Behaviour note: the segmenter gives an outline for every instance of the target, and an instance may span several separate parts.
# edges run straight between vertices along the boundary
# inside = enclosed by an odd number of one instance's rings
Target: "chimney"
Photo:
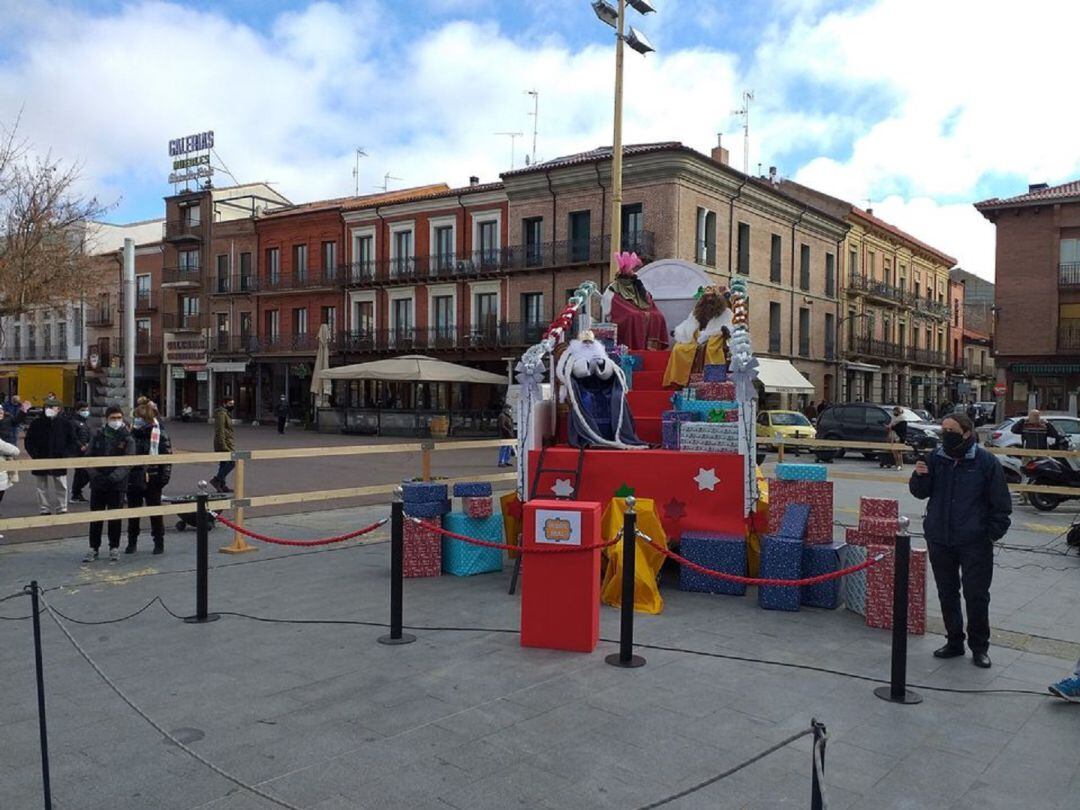
[[[1029,184],[1029,193],[1044,190],[1048,188],[1048,184],[1044,182],[1038,183]]]
[[[479,177],[474,175],[469,177],[469,186],[475,186],[479,185]]]
[[[722,137],[722,133],[718,133],[717,138],[717,144],[711,151],[711,157],[716,161],[729,166],[729,151],[721,145]]]
[[[778,175],[776,166],[769,166],[769,180],[772,185],[779,185],[780,179]]]

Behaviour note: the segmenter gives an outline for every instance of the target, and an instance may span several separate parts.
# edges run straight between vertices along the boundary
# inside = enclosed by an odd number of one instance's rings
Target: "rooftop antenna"
[[[380,188],[385,194],[388,190],[389,181],[394,180],[401,180],[404,178],[397,177],[387,172],[384,176],[384,182],[382,186],[377,186],[374,188]]]
[[[499,135],[508,136],[511,142],[511,171],[514,167],[515,161],[515,150],[516,138],[524,136],[522,132],[497,132],[493,134]]]
[[[539,93],[537,89],[526,90],[526,94],[533,97],[534,107],[533,112],[528,114],[533,118],[532,144],[531,157],[531,164],[535,165],[536,161],[538,122],[538,105]]]
[[[359,197],[359,170],[360,158],[368,156],[363,147],[357,147],[355,151],[355,165],[352,173],[354,178],[355,192],[355,196]]]
[[[743,117],[744,143],[743,169],[744,174],[748,174],[749,160],[749,133],[750,111],[750,103],[754,98],[753,90],[744,90],[742,94],[742,108],[735,110],[731,114]]]
[[[866,212],[872,215],[873,213],[873,209],[872,207],[873,201],[870,197],[862,199],[866,204],[866,209],[865,207]]]

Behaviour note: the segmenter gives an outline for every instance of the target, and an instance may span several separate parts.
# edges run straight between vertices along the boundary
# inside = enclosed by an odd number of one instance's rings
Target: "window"
[[[439,295],[434,297],[432,303],[435,337],[437,341],[446,342],[452,342],[454,334],[455,319],[454,306],[454,297],[450,295]]]
[[[244,350],[250,350],[252,341],[253,323],[253,314],[249,311],[239,313],[239,319],[240,337]]]
[[[434,232],[434,246],[435,268],[440,271],[452,271],[454,260],[454,229],[452,225],[435,227]]]
[[[21,337],[22,331],[19,324],[15,324],[12,329],[13,329],[12,334],[14,354],[15,358],[19,357],[21,350]]]
[[[293,331],[293,335],[302,336],[308,334],[308,312],[306,307],[301,308],[294,308],[292,313]]]
[[[178,265],[181,272],[198,273],[200,265],[199,258],[199,250],[178,251]]]
[[[57,335],[57,347],[62,351],[66,351],[67,343],[67,325],[65,321],[58,321],[56,325]]]
[[[542,216],[522,219],[523,235],[522,241],[525,247],[524,264],[529,267],[538,266],[542,263]]]
[[[481,266],[489,267],[498,265],[498,220],[488,220],[478,223],[478,260]]]
[[[264,313],[264,338],[271,344],[277,343],[280,339],[280,314],[278,310],[271,310]]]
[[[749,224],[740,222],[738,225],[737,248],[738,252],[737,265],[737,272],[748,276],[750,272],[750,228]]]
[[[920,295],[921,289],[920,282],[917,277],[914,283],[914,295],[917,299]]]
[[[27,347],[28,351],[31,356],[36,352],[36,325],[31,323],[27,325]]]
[[[824,320],[825,331],[824,336],[825,360],[834,360],[836,355],[836,335],[835,316],[831,313],[826,313]]]
[[[151,326],[151,320],[146,318],[136,320],[136,354],[144,355],[149,353],[150,348]]]
[[[849,253],[849,277],[856,274],[858,270],[857,255],[857,250],[853,249]]]
[[[876,279],[876,253],[873,251],[868,251],[867,272],[868,278],[872,279]]]
[[[1060,239],[1060,265],[1080,265],[1080,238]]]
[[[215,328],[215,341],[217,351],[229,351],[229,317],[228,313],[217,313],[215,317],[216,321]]]
[[[540,340],[544,327],[544,305],[542,292],[530,292],[521,294],[521,314],[525,332],[524,336],[527,343],[531,344]]]
[[[181,328],[197,328],[199,324],[199,297],[196,295],[179,295],[180,324]]]
[[[328,325],[332,340],[336,333],[337,317],[336,313],[337,311],[337,306],[322,306],[320,313],[320,325]]]
[[[643,207],[641,203],[623,205],[621,212],[621,251],[637,252],[642,251]]]
[[[43,339],[43,349],[46,356],[50,356],[52,352],[52,326],[51,322],[47,321],[43,325],[42,331]]]
[[[803,307],[799,309],[798,323],[799,325],[799,355],[803,357],[809,357],[810,351],[810,312],[808,308]]]
[[[932,348],[932,333],[930,328],[928,327],[925,332],[925,347],[928,351]]]
[[[779,353],[781,350],[781,304],[772,302],[769,305],[769,351],[773,353]]]
[[[808,291],[810,288],[810,246],[803,244],[800,247],[800,267],[799,286],[801,290]]]
[[[364,335],[370,335],[374,329],[374,302],[370,301],[354,301],[353,322],[353,332]]]
[[[773,233],[771,237],[770,266],[770,281],[779,285],[782,281],[782,271],[781,267],[782,259],[782,237]]]
[[[322,268],[323,280],[331,280],[335,279],[337,271],[337,245],[335,241],[323,241],[321,245]]]
[[[887,258],[884,259],[883,274],[883,281],[885,285],[892,286],[892,267],[891,260]]]
[[[364,235],[355,237],[354,248],[354,261],[351,269],[353,281],[374,277],[374,235]]]
[[[216,288],[218,292],[228,292],[230,288],[229,268],[228,255],[216,255]]]
[[[392,317],[392,327],[397,338],[401,339],[408,336],[412,327],[411,310],[412,300],[405,298],[393,300],[391,313]]]
[[[898,338],[897,345],[902,353],[906,345],[906,326],[903,322],[898,325]]]
[[[181,223],[188,228],[197,227],[201,221],[201,207],[197,204],[180,207],[180,215]]]
[[[830,253],[826,253],[825,260],[825,295],[829,297],[836,297],[836,285],[835,256]]]
[[[569,218],[570,250],[570,262],[576,262],[588,261],[590,257],[591,225],[591,211],[580,211],[570,213]]]
[[[308,246],[305,244],[293,245],[293,279],[297,282],[302,284],[307,281],[308,271]]]
[[[151,287],[151,276],[147,274],[136,276],[136,304],[137,308],[144,308],[148,307],[150,303]]]
[[[248,292],[253,289],[252,280],[252,253],[243,251],[240,255],[240,266],[239,287],[241,292]]]
[[[497,303],[497,293],[475,293],[474,300],[474,323],[476,331],[488,334],[494,333],[498,323],[498,317],[496,309]]]
[[[695,257],[698,264],[715,267],[716,263],[716,213],[701,207],[697,207],[697,224],[695,248]]]
[[[413,267],[413,232],[409,230],[401,230],[393,233],[393,241],[394,257],[392,263],[392,274],[396,276],[404,276],[411,275]]]
[[[280,249],[275,247],[266,249],[266,275],[267,281],[270,286],[276,286],[280,284]]]

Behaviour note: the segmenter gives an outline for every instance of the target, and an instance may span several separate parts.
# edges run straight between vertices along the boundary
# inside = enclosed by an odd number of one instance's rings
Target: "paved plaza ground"
[[[405,615],[419,641],[399,648],[376,644],[387,616],[389,550],[384,530],[341,548],[300,551],[267,546],[240,558],[212,554],[211,609],[228,614],[208,625],[185,625],[157,604],[125,622],[68,626],[73,635],[132,701],[203,757],[244,781],[301,808],[639,808],[718,774],[818,719],[829,727],[826,779],[831,808],[1076,808],[1080,802],[1080,708],[1045,696],[1046,684],[1064,675],[1080,653],[1080,558],[1059,554],[1074,509],[1043,516],[1024,506],[997,557],[991,616],[994,627],[993,669],[978,670],[966,658],[941,662],[930,656],[940,636],[912,637],[909,677],[926,701],[919,706],[899,707],[874,698],[870,681],[780,664],[820,667],[878,679],[889,677],[889,636],[846,611],[762,612],[753,599],[683,593],[666,573],[663,614],[637,617],[637,641],[670,649],[642,648],[649,663],[639,670],[619,670],[602,661],[616,646],[607,640],[591,655],[522,649],[516,634],[519,599],[505,594],[510,573],[412,580],[405,583]],[[55,807],[85,810],[164,808],[236,810],[274,806],[217,775],[168,742],[118,699],[78,655],[48,617],[42,618]],[[193,533],[167,535],[167,553],[81,567],[82,538],[0,546],[0,598],[37,578],[55,609],[84,622],[123,617],[158,596],[171,611],[184,616],[194,609]],[[40,770],[30,621],[0,621],[0,807],[40,807]],[[734,775],[668,805],[674,809],[808,807],[812,750],[806,737]],[[254,528],[283,537],[325,536],[364,525],[387,512],[385,505],[256,518]],[[859,494],[899,496],[907,514],[921,514],[896,472],[896,483],[836,481],[836,518],[850,525]],[[602,607],[602,637],[613,641],[618,635],[618,611]],[[26,616],[27,598],[0,604],[0,616]],[[933,691],[930,686],[962,690],[1019,689],[1042,695]],[[262,622],[238,615],[355,624]],[[862,463],[844,461],[832,469],[877,471]],[[934,597],[930,597],[930,628],[941,628]],[[230,539],[220,527],[211,535],[214,549]]]

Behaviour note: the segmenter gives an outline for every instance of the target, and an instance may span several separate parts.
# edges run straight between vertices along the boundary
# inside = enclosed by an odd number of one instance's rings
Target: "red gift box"
[[[881,545],[890,547],[894,545],[895,536],[880,536],[868,533],[856,527],[848,527],[846,530],[846,543],[850,545],[862,546],[877,545]]]
[[[891,545],[895,536],[899,531],[898,519],[894,517],[873,517],[860,515],[859,524],[859,531],[871,537],[886,539],[889,540],[887,544]]]
[[[862,496],[860,500],[859,516],[861,524],[863,518],[889,518],[896,520],[899,516],[899,505],[898,500],[890,498],[879,498]]]
[[[439,532],[410,520],[406,520],[403,527],[403,576],[408,577],[428,577],[441,575],[441,536]]]
[[[463,497],[462,500],[463,511],[470,517],[477,518],[490,517],[493,513],[493,498],[489,496],[481,496],[477,497]]]
[[[721,382],[710,382],[703,381],[692,383],[690,387],[694,390],[694,398],[699,400],[720,401],[734,401],[736,395],[734,383],[729,381]]]
[[[786,505],[793,503],[803,503],[811,507],[805,543],[810,545],[827,544],[832,542],[834,513],[833,506],[833,481],[784,481],[769,479],[769,534],[778,534]]]
[[[875,544],[868,547],[868,555],[871,559],[879,554],[886,554],[885,558],[868,568],[867,575],[866,626],[891,630],[892,624],[895,559],[892,547]],[[912,549],[909,570],[908,613],[908,633],[922,636],[926,631],[926,604],[927,554],[925,549]]]

